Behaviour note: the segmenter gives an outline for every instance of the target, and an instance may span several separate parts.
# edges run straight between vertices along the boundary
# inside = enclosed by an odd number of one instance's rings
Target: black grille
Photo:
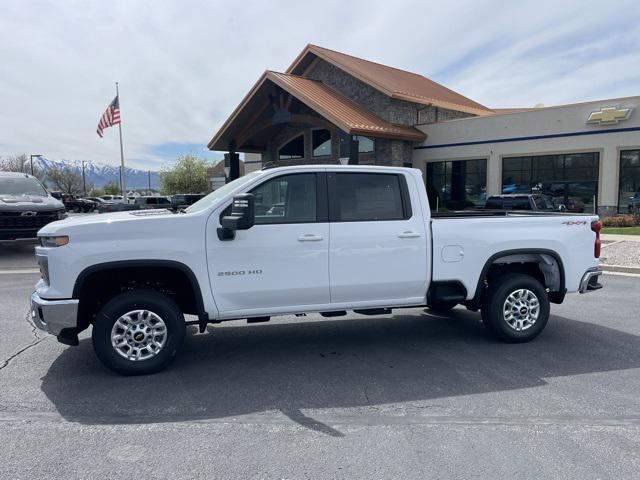
[[[53,221],[58,220],[58,211],[46,211],[44,212],[36,212],[36,215],[23,215],[24,212],[0,212],[0,228],[40,228]]]

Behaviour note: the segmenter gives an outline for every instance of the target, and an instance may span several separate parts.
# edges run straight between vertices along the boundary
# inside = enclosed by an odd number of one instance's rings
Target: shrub
[[[629,227],[636,226],[640,225],[640,215],[623,214],[609,217],[602,218],[602,223],[604,227]]]

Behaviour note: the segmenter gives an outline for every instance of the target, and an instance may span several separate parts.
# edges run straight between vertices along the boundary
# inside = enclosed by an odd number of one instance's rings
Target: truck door
[[[237,231],[234,240],[222,241],[208,233],[208,260],[211,285],[216,304],[222,316],[234,316],[268,314],[272,311],[292,311],[301,310],[300,306],[329,304],[328,252],[329,232],[327,217],[326,173],[287,173],[268,179],[250,191],[255,197],[255,225],[249,229]]]
[[[413,198],[417,198],[414,184],[409,185],[403,173],[388,173],[328,172],[330,232],[329,265],[332,303],[360,303],[369,305],[414,304],[424,301],[427,285],[427,244],[426,227],[418,202],[411,203],[410,187],[414,192]]]

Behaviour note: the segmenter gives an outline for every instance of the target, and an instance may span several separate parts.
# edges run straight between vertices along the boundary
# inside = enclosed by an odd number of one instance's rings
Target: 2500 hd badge
[[[255,275],[262,274],[262,270],[260,269],[253,269],[255,270],[251,270],[243,271],[245,270],[236,271],[232,271],[218,272],[218,277],[227,276],[234,276],[251,275]]]

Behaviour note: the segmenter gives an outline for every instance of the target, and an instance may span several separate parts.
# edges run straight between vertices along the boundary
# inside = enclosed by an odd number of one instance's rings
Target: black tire
[[[503,341],[511,343],[521,343],[531,341],[543,331],[549,319],[550,305],[548,295],[544,287],[537,279],[525,274],[506,274],[492,281],[486,293],[481,312],[483,322],[494,335]],[[538,302],[537,317],[534,323],[526,328],[519,330],[511,326],[505,318],[504,307],[509,296],[516,291],[525,289],[529,291],[536,297]],[[525,316],[533,303],[528,306],[523,305]],[[517,315],[522,312],[516,311]]]
[[[99,359],[105,366],[113,371],[123,375],[140,375],[156,373],[167,367],[173,360],[180,349],[184,339],[186,327],[184,317],[177,304],[169,297],[152,290],[135,290],[117,295],[105,305],[97,315],[93,326],[92,337],[95,352]],[[140,310],[152,312],[160,318],[166,327],[166,337],[164,345],[150,358],[136,361],[126,358],[120,354],[112,344],[111,339],[112,330],[116,321],[123,315],[134,310]],[[147,355],[152,349],[146,349]]]
[[[427,307],[432,311],[438,313],[446,313],[453,309],[458,303],[456,302],[449,302],[444,301],[440,302],[435,302]]]

